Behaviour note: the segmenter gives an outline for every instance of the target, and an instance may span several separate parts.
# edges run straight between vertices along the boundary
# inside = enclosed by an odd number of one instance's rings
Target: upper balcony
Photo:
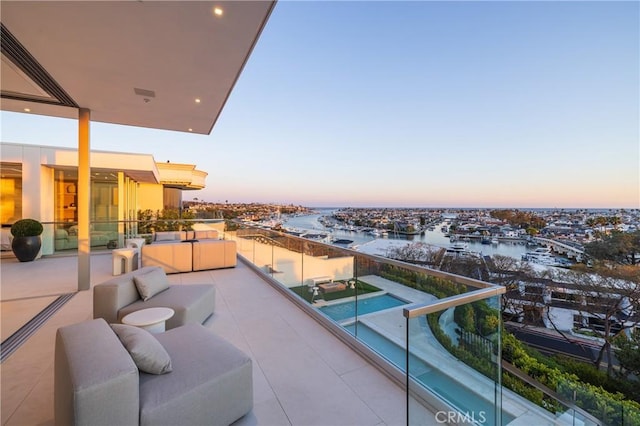
[[[159,173],[159,181],[166,187],[177,188],[183,190],[194,190],[203,189],[205,186],[205,180],[208,173],[200,170],[196,170],[194,165],[173,163],[168,162],[166,163],[155,163]]]

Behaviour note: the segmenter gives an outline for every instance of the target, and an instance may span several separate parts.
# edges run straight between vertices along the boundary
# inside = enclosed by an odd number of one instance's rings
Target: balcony
[[[405,424],[405,403],[404,390],[279,293],[243,262],[239,262],[235,269],[168,275],[173,284],[214,283],[217,291],[216,312],[205,325],[252,356],[254,364],[254,409],[236,424],[275,425]],[[92,315],[92,290],[77,293],[2,363],[2,425],[53,424],[53,359],[55,332],[58,327],[90,319]],[[75,291],[77,277],[77,258],[73,256],[43,258],[26,264],[10,258],[2,258],[2,341],[26,320],[55,300],[58,295]],[[111,277],[111,257],[109,253],[91,255],[92,286]],[[424,411],[425,424],[437,424],[432,413]]]
[[[434,425],[446,422],[491,425],[600,423],[558,395],[548,395],[553,402],[545,410],[501,386],[500,321],[483,323],[481,334],[456,330],[455,307],[483,306],[485,319],[496,311],[502,289],[490,284],[367,255],[268,230],[243,227],[224,236],[237,241],[240,260],[237,268],[168,275],[173,284],[213,283],[217,290],[216,312],[204,325],[250,354],[254,363],[254,411],[236,423],[273,425],[408,424]],[[92,318],[92,291],[75,292],[77,277],[77,258],[72,255],[43,258],[31,263],[20,263],[13,259],[2,259],[2,342],[22,324],[65,293],[69,299],[8,356],[2,362],[2,424],[44,424],[53,422],[53,346],[56,328]],[[111,253],[102,251],[91,256],[92,286],[111,277]]]

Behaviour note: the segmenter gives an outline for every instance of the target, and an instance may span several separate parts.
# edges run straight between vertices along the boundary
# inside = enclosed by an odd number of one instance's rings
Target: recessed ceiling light
[[[24,108],[24,112],[31,112],[31,109],[29,108]]]
[[[223,11],[222,8],[218,7],[214,7],[213,11],[215,16],[221,16],[223,15]]]
[[[202,101],[198,98],[196,98],[195,101],[196,103],[200,103]]]

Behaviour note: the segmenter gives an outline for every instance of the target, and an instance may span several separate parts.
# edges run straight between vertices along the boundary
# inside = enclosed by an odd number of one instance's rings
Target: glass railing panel
[[[441,408],[435,413],[437,421],[443,423],[466,423],[484,425],[506,425],[515,419],[515,415],[503,409],[502,398],[500,356],[501,326],[499,310],[499,295],[467,303],[457,304],[455,296],[446,300],[453,300],[446,308],[408,318],[406,323],[408,340],[406,358],[408,377],[409,397],[414,393]],[[413,410],[409,408],[409,424],[416,424],[413,420]]]
[[[286,236],[279,232],[268,230],[263,230],[261,238],[256,239],[255,243],[257,253],[264,253],[261,263],[254,262],[259,268],[285,287],[289,289],[295,288],[300,286],[302,282],[303,270],[304,264],[303,263],[301,249],[293,245]]]
[[[227,233],[227,235],[236,241],[237,249],[238,253],[250,262],[255,264],[255,244],[256,238],[259,238],[259,234],[252,229],[241,228],[236,230],[231,233]]]
[[[520,398],[529,403],[529,412],[536,416],[542,421],[546,415],[554,424],[591,426],[604,425],[625,425],[617,412],[620,407],[613,403],[613,409],[616,413],[617,418],[606,419],[600,415],[595,415],[597,410],[589,410],[566,393],[572,393],[568,388],[574,388],[575,384],[563,384],[562,380],[558,381],[557,391],[531,377],[524,371],[508,363],[503,360],[503,381],[505,401],[509,401],[511,405],[517,406],[517,402]],[[596,396],[591,392],[587,398],[592,399]],[[553,381],[558,377],[547,377]]]
[[[618,396],[607,392],[603,392],[602,389],[567,380],[560,380],[556,390],[562,399],[568,401],[581,409],[577,416],[581,419],[585,418],[590,419],[598,419],[602,424],[619,426],[634,425],[640,425],[640,410],[637,405],[630,401],[621,400]],[[592,420],[589,424],[595,424]]]
[[[288,289],[299,288],[302,284],[303,268],[302,249],[301,242],[292,241],[284,234],[266,229],[239,225],[234,231],[225,231],[225,237],[236,240],[239,254],[252,263],[261,271]]]
[[[355,258],[353,254],[346,250],[313,241],[304,241],[304,268],[303,285],[309,287],[312,295],[313,306],[332,320],[342,325],[353,322],[356,315],[357,308],[356,301],[360,284],[355,276]]]

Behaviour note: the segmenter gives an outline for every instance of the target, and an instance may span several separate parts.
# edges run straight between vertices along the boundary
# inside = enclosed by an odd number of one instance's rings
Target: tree
[[[536,309],[542,309],[544,304],[542,288],[542,284],[538,283],[538,275],[528,262],[520,262],[510,256],[494,255],[490,264],[491,277],[489,280],[494,283],[506,287],[506,291],[501,298],[501,310],[505,318],[517,321],[527,320]],[[539,289],[541,291],[533,291]]]
[[[640,309],[640,268],[628,266],[606,267],[598,267],[588,273],[577,271],[567,272],[565,276],[566,281],[575,287],[579,302],[575,305],[583,320],[582,326],[588,328],[602,338],[604,342],[594,363],[595,367],[599,368],[606,353],[607,357],[607,374],[611,376],[613,372],[613,359],[612,354],[613,342],[617,337],[638,324]]]
[[[632,331],[630,338],[625,335],[619,336],[615,341],[616,346],[615,353],[620,365],[624,377],[630,374],[640,376],[640,330],[636,329],[633,333]]]
[[[618,231],[614,231],[609,235],[605,236],[600,240],[585,245],[585,250],[586,254],[595,259],[601,261],[616,262],[622,264],[626,264],[635,265],[640,263],[640,231],[636,231],[632,233],[627,233]]]
[[[430,245],[420,242],[416,242],[397,247],[391,247],[387,250],[386,257],[411,263],[420,264],[434,264],[436,256],[440,250],[436,250]]]
[[[532,212],[525,212],[517,210],[492,210],[489,214],[493,217],[507,222],[513,226],[517,226],[524,229],[531,228],[539,230],[545,227],[546,223],[543,218]]]
[[[464,256],[445,256],[440,265],[440,270],[471,278],[485,281],[489,280],[488,272],[482,259],[478,257]]]

